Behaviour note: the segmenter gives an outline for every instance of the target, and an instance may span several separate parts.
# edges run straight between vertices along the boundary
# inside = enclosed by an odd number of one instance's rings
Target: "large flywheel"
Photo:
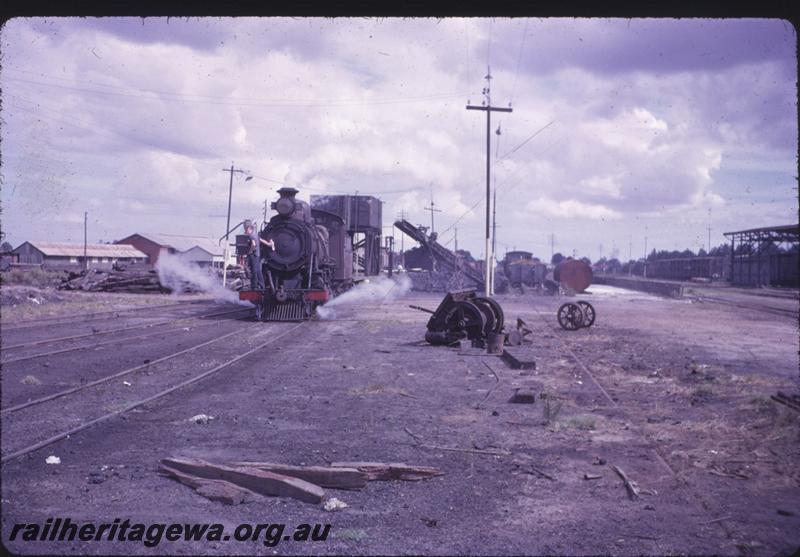
[[[447,310],[444,318],[444,322],[447,330],[453,332],[460,331],[464,331],[468,339],[474,339],[481,338],[487,325],[487,321],[483,312],[478,305],[469,301],[454,301]]]

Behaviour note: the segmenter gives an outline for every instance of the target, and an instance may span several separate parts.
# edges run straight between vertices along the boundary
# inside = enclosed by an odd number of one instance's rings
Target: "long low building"
[[[119,245],[128,244],[148,255],[148,264],[155,265],[163,254],[179,255],[186,260],[201,266],[208,266],[221,267],[224,260],[224,246],[207,238],[194,236],[159,233],[136,233],[115,242]],[[235,259],[228,263],[234,263]]]
[[[82,268],[85,263],[92,268],[110,268],[115,264],[141,264],[146,263],[147,255],[133,246],[113,244],[88,244],[84,247],[83,243],[71,243],[32,241],[26,241],[11,252],[17,257],[17,263],[25,265],[39,265],[50,268]]]

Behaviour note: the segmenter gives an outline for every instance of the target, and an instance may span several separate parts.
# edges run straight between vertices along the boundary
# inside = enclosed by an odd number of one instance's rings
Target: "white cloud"
[[[526,208],[527,212],[534,214],[579,220],[585,219],[602,220],[614,220],[622,218],[622,214],[602,205],[584,203],[580,201],[572,199],[557,201],[547,198],[540,197],[527,203]]]

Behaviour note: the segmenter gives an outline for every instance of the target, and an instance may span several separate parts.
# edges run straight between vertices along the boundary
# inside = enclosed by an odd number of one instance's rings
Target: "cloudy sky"
[[[710,225],[712,246],[725,242],[722,232],[797,222],[797,34],[790,22],[777,19],[616,19],[462,18],[428,19],[215,18],[17,18],[1,28],[2,68],[2,231],[15,247],[27,239],[83,241],[83,211],[89,212],[89,242],[114,240],[136,232],[162,232],[220,237],[224,233],[231,163],[255,177],[234,176],[232,222],[263,216],[263,205],[283,183],[300,189],[302,198],[326,192],[372,194],[383,199],[385,234],[401,210],[416,224],[430,224],[429,204],[433,195],[437,230],[443,243],[453,247],[456,227],[459,247],[483,254],[486,141],[486,114],[464,108],[484,102],[487,68],[491,67],[491,103],[514,111],[492,114],[491,159],[497,193],[498,251],[522,248],[549,259],[552,233],[556,251],[595,259],[616,249],[622,259],[649,249],[696,249],[707,246]]]

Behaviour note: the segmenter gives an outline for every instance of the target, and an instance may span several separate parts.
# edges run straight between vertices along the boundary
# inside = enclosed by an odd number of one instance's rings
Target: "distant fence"
[[[709,257],[701,257],[648,260],[646,272],[647,278],[658,278],[662,279],[686,281],[696,278],[703,278],[711,280],[728,280],[730,272],[730,258],[722,256],[713,256]]]

